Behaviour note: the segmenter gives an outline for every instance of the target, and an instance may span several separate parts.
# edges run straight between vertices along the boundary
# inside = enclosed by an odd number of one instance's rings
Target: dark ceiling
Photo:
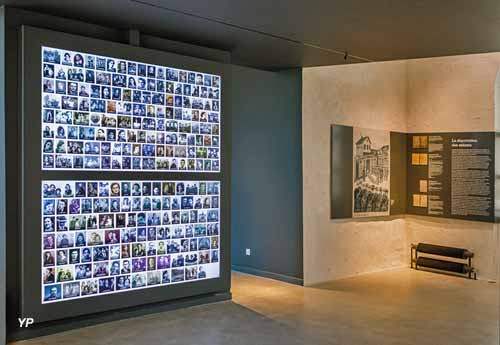
[[[349,54],[348,62],[377,61],[474,53],[500,51],[500,0],[276,0],[254,0],[250,1],[226,0],[195,1],[181,0],[45,0],[41,1],[19,0],[0,0],[0,3],[29,10],[71,18],[122,29],[137,29],[145,33],[180,41],[231,51],[234,63],[263,68],[280,68],[337,64],[344,63],[345,51]]]

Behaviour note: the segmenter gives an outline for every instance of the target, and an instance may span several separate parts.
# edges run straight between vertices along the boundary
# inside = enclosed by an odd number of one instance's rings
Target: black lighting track
[[[175,13],[195,18],[204,20],[223,25],[241,30],[247,31],[263,35],[274,38],[288,41],[292,43],[301,44],[303,42],[287,37],[283,36],[265,32],[259,30],[253,29],[230,23],[225,22],[220,20],[202,16],[184,11],[171,8],[151,3],[146,1],[136,0],[129,0],[132,2],[143,5],[153,7]]]
[[[358,56],[349,54],[348,52],[323,47],[319,45],[308,42],[302,41],[288,37],[250,28],[235,24],[222,21],[217,19],[206,17],[188,12],[156,4],[141,0],[130,0],[130,1],[141,5],[148,6],[163,10],[182,15],[211,22],[233,28],[266,36],[271,38],[283,40],[292,43],[301,45],[307,47],[322,50],[334,54],[344,56],[344,60],[347,60],[345,56],[364,61],[365,62],[373,62],[373,60]]]

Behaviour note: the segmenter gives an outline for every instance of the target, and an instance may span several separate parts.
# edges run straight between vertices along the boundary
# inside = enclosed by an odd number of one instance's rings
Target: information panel
[[[409,191],[408,212],[414,214],[487,221],[494,221],[494,133],[490,132],[463,133],[429,133],[409,134],[408,191]]]
[[[158,286],[219,277],[220,214],[220,181],[85,181],[42,181],[42,282],[42,303],[52,303],[60,301]]]
[[[331,218],[353,218],[363,216],[381,216],[403,214],[408,214],[491,222],[495,222],[495,132],[404,133],[388,132],[332,124],[331,140]],[[346,167],[353,166],[352,171]]]
[[[41,71],[42,75],[42,170],[107,170],[220,171],[220,120],[221,76],[121,59],[47,47],[42,47]]]

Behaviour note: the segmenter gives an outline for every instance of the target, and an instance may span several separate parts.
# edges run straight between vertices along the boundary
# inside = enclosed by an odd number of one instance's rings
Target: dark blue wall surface
[[[233,66],[232,73],[232,225],[232,264],[234,269],[262,275],[301,284],[303,276],[302,243],[302,175],[301,148],[301,113],[302,73],[301,68],[277,72],[270,72],[237,66]],[[245,252],[246,247],[251,249],[251,255],[247,256]]]
[[[0,345],[4,345],[6,337],[6,312],[5,301],[6,297],[5,282],[5,199],[5,127],[5,110],[4,105],[5,99],[4,95],[5,85],[4,61],[5,47],[5,28],[4,13],[3,8],[0,8],[0,137],[3,142],[0,146]]]

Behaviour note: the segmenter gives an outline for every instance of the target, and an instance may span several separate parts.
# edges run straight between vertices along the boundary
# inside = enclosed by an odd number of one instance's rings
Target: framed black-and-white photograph
[[[390,131],[375,130],[353,127],[353,134],[353,217],[385,216],[390,214]]]

